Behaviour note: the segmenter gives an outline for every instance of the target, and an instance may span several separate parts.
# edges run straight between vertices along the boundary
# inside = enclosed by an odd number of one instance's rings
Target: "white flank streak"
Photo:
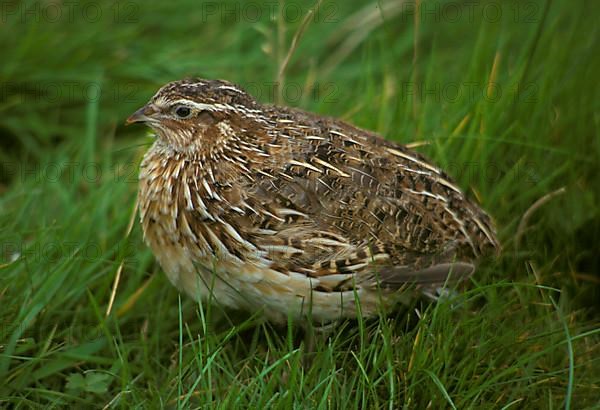
[[[495,243],[495,239],[492,236],[488,230],[481,222],[479,218],[475,217],[474,219],[479,228],[483,231],[486,236],[490,241],[490,242]]]
[[[293,177],[283,172],[279,172],[279,176],[280,175],[286,178],[287,179],[292,180],[293,182],[294,178]]]
[[[443,185],[460,194],[462,194],[462,191],[458,187],[446,180],[442,178],[438,178],[440,179],[435,180],[439,183]]]
[[[215,182],[214,173],[213,175],[212,167],[208,167],[208,172],[210,176],[213,183]]]
[[[294,215],[301,216],[307,218],[308,218],[308,215],[298,211],[286,208],[282,208],[284,209],[278,209],[277,212],[278,214],[283,216],[290,215]]]
[[[307,168],[316,172],[322,173],[322,170],[307,163],[294,160],[290,160],[289,162],[291,165],[295,165]]]
[[[330,190],[333,191],[333,188],[324,182],[321,178],[317,178],[318,181]]]
[[[353,167],[349,167],[349,168],[357,173],[358,173],[364,176],[368,177],[372,179],[376,179],[373,176],[359,169]],[[362,178],[361,181],[362,183]]]
[[[471,238],[466,231],[463,223],[456,215],[453,211],[448,208],[444,208],[453,218],[459,225],[459,228],[461,232],[467,240],[472,249],[477,253],[476,247],[474,245],[471,239]]]
[[[181,213],[180,217],[182,222],[181,224],[184,230],[184,233],[188,235],[187,236],[191,238],[193,242],[197,242],[197,237],[192,231],[186,218],[185,213]]]
[[[369,211],[370,214],[378,221],[382,223],[383,223],[383,220],[382,220],[376,215],[375,214],[373,211]]]
[[[309,136],[305,136],[304,138],[310,140],[325,140],[325,138],[311,135],[307,135]]]
[[[409,189],[407,189],[408,192],[420,195],[423,195],[437,199],[445,203],[447,202],[447,201],[444,196],[436,195],[427,191],[417,191]]]
[[[225,229],[235,240],[249,249],[255,249],[255,246],[251,243],[242,238],[239,234],[231,225],[219,218],[218,219],[223,225]]]
[[[186,202],[186,210],[188,210],[189,211],[194,209],[192,201],[191,194],[189,187],[190,186],[186,183],[183,184],[184,191],[184,195]]]
[[[347,139],[349,139],[346,135],[338,131],[334,130],[329,130],[329,133],[343,137]]]
[[[270,178],[274,178],[274,176],[266,172],[261,170],[257,170],[257,172],[261,174]]]
[[[313,157],[312,160],[317,163],[328,168],[333,170],[343,177],[350,177],[350,175],[340,170],[331,164],[325,161],[324,161],[317,157]]]
[[[206,191],[212,199],[214,196],[213,192],[208,184],[204,178],[202,181],[202,185],[203,185]]]
[[[284,219],[277,216],[268,211],[264,210],[262,212],[267,215],[271,217],[280,221],[281,222],[285,222],[285,220]]]
[[[247,174],[251,173],[250,172],[250,170],[240,161],[236,164]],[[250,179],[252,180],[251,176]],[[245,175],[248,176],[250,175]]]
[[[434,172],[434,173],[439,174],[439,170],[436,168],[425,162],[421,161],[416,158],[397,150],[392,148],[386,147],[385,149],[390,153],[408,160],[420,165],[421,166]]]
[[[319,231],[321,230],[313,232],[316,235],[320,235],[332,237],[336,238],[340,241],[345,243],[346,240],[347,239],[342,236],[328,231]]]
[[[177,166],[175,167],[173,175],[174,178],[177,179],[179,178],[179,175],[184,163],[185,162],[179,162]]]
[[[407,167],[402,164],[398,164],[399,167],[409,172],[421,175],[424,175],[431,176],[431,174],[430,172],[417,170]]]
[[[249,209],[250,210],[254,213],[258,215],[259,213],[246,202],[245,201],[242,203],[242,207],[243,206]]]
[[[211,241],[220,252],[223,255],[231,258],[240,259],[230,253],[228,249],[214,233],[210,228],[206,226],[205,229],[207,232],[209,236]]]
[[[196,195],[196,199],[200,208],[196,210],[201,214],[202,218],[206,218],[214,222],[214,218],[207,211],[206,205],[204,203],[201,198],[197,193]]]

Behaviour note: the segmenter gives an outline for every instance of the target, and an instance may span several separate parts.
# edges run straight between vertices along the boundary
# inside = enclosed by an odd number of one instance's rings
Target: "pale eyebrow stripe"
[[[232,105],[219,103],[211,104],[200,103],[196,102],[186,99],[180,99],[175,101],[170,102],[169,105],[173,105],[180,104],[189,106],[199,110],[218,111],[233,111],[248,117],[256,118],[256,114],[261,114],[262,112],[257,109],[253,109],[238,105]]]
[[[222,104],[212,104],[198,103],[190,100],[184,99],[181,99],[171,102],[171,105],[176,104],[180,104],[184,105],[191,106],[199,110],[204,110],[215,111],[220,110],[227,109],[227,106]]]

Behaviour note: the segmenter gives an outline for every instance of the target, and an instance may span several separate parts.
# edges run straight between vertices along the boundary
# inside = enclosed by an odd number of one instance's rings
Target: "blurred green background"
[[[599,408],[600,222],[599,53],[598,3],[560,0],[486,1],[282,1],[1,1],[0,12],[0,404],[13,407],[171,407],[532,408]],[[188,76],[226,79],[241,85],[263,102],[286,104],[347,120],[403,144],[412,144],[446,170],[495,218],[504,248],[502,258],[483,267],[468,286],[460,304],[415,305],[387,320],[350,322],[317,341],[315,352],[307,352],[298,329],[273,327],[251,317],[208,309],[176,294],[143,244],[134,213],[138,163],[152,140],[141,127],[123,128],[124,118],[147,101],[162,84]]]

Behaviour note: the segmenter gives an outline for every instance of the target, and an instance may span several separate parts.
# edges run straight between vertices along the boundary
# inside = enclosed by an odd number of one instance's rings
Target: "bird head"
[[[158,90],[148,103],[135,112],[126,120],[126,124],[144,123],[154,130],[158,138],[178,152],[198,154],[203,151],[218,149],[220,145],[226,144],[227,140],[265,122],[261,106],[254,98],[237,86],[226,81],[220,80],[186,79],[169,83]]]

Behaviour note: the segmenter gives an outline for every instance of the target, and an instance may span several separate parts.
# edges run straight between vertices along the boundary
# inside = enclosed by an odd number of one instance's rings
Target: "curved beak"
[[[155,108],[149,104],[142,107],[129,116],[125,121],[125,125],[129,125],[134,123],[147,122],[152,120],[151,116],[156,112]]]

